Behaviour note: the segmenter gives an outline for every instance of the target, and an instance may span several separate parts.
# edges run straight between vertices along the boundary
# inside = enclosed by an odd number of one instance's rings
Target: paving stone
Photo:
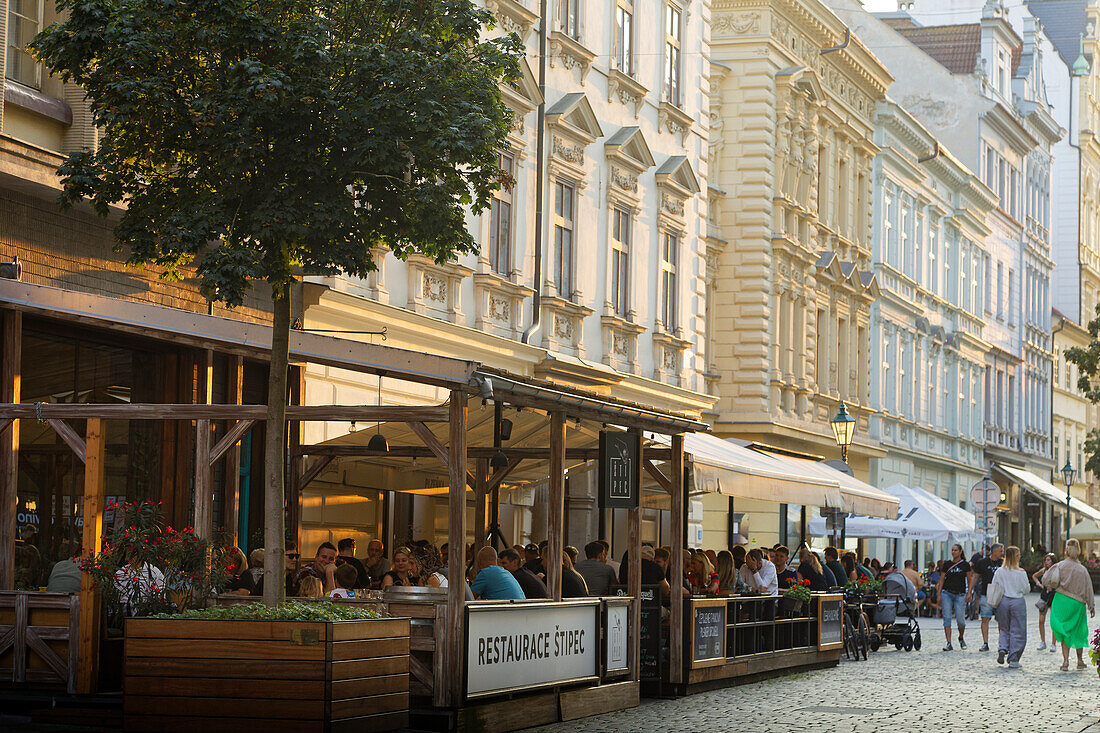
[[[671,730],[684,731],[735,730],[739,733],[894,733],[900,731],[949,731],[953,733],[1100,733],[1100,679],[1094,666],[1077,672],[1075,653],[1071,651],[1070,673],[1060,672],[1061,652],[1036,651],[1039,642],[1034,594],[1028,600],[1028,648],[1021,660],[1022,670],[996,665],[996,652],[979,652],[981,635],[978,621],[967,622],[968,649],[943,652],[942,620],[920,619],[924,648],[918,652],[897,651],[891,646],[883,647],[865,662],[851,662],[843,658],[837,668],[795,674],[672,700],[646,700],[636,708],[537,729],[541,733],[636,733]],[[990,626],[991,647],[996,650],[997,628],[995,619]],[[1090,637],[1100,621],[1090,619]]]

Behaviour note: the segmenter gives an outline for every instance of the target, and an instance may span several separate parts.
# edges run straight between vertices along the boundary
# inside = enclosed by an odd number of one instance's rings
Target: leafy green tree
[[[84,87],[101,137],[97,149],[72,153],[60,168],[63,207],[86,201],[101,216],[119,204],[123,209],[114,234],[132,265],[156,264],[172,279],[195,267],[208,297],[238,306],[254,281],[267,280],[273,299],[273,331],[266,444],[265,601],[273,604],[282,598],[284,560],[283,479],[291,284],[296,270],[364,276],[375,267],[370,248],[384,244],[400,257],[419,252],[441,262],[477,248],[463,221],[468,207],[481,212],[504,177],[497,155],[513,118],[500,97],[499,84],[516,80],[521,46],[514,35],[485,40],[491,16],[464,0],[57,0],[62,21],[39,33],[31,49],[52,73]]]

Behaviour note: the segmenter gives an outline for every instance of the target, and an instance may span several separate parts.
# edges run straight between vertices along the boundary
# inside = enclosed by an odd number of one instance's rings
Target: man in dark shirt
[[[540,546],[530,542],[524,549],[525,558],[524,567],[533,574],[537,576],[545,576],[545,570],[541,558]]]
[[[988,557],[979,558],[972,565],[971,585],[979,599],[979,611],[983,644],[979,651],[989,651],[988,641],[990,620],[994,613],[994,609],[987,603],[986,597],[989,586],[992,582],[994,573],[1003,563],[1004,548],[1002,544],[998,543],[991,546]],[[969,593],[966,600],[970,600]]]
[[[338,550],[338,554],[336,562],[337,566],[348,564],[356,569],[357,577],[355,582],[351,589],[356,589],[367,588],[369,584],[369,578],[364,565],[356,556],[356,541],[352,538],[346,538],[339,541],[337,546]]]
[[[513,575],[523,590],[524,594],[527,599],[539,598],[544,599],[549,597],[547,588],[544,582],[521,564],[520,555],[513,549],[509,548],[499,552],[499,564]]]
[[[779,589],[785,589],[789,588],[797,576],[796,572],[787,566],[789,559],[789,549],[783,545],[777,545],[773,551]]]
[[[825,565],[831,572],[834,577],[837,586],[843,586],[847,584],[848,578],[843,566],[839,560],[839,554],[837,548],[833,546],[827,546],[824,551],[824,555],[826,560]]]

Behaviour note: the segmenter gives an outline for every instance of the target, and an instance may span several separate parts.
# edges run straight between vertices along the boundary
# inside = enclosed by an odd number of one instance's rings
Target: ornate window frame
[[[409,256],[406,261],[408,276],[408,295],[407,308],[414,312],[435,317],[458,324],[462,322],[463,315],[461,297],[461,281],[472,274],[473,270],[455,262],[439,265],[432,259],[421,255],[415,254]]]

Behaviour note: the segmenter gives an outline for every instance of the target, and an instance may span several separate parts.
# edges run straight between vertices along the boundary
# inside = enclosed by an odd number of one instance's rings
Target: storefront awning
[[[838,483],[839,487],[839,502],[823,505],[829,508],[840,509],[846,512],[873,517],[894,518],[898,513],[898,498],[854,477],[835,469],[821,461],[777,454],[773,456],[778,462],[788,463],[799,473]]]
[[[1052,504],[1063,507],[1066,503],[1066,493],[1035,474],[1021,468],[994,463],[994,468],[1006,477],[1037,497]],[[1090,519],[1100,519],[1100,511],[1082,501],[1075,498],[1070,498],[1070,509]]]

